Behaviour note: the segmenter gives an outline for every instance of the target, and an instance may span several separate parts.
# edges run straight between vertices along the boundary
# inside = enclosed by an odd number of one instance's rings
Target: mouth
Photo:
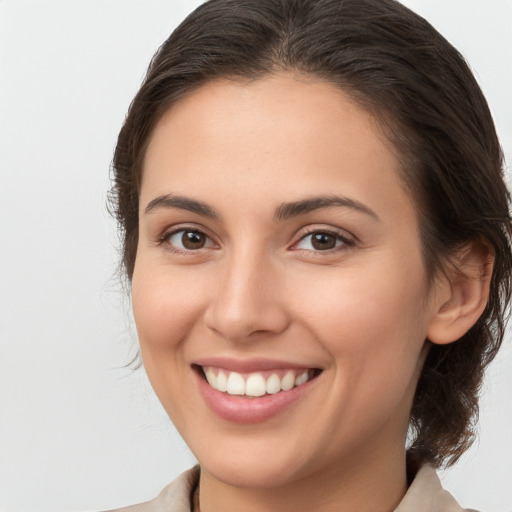
[[[252,372],[237,372],[214,366],[200,366],[196,365],[195,368],[199,374],[208,384],[212,389],[226,394],[249,398],[259,398],[271,395],[275,395],[292,390],[303,385],[317,377],[322,371],[317,368],[293,368],[264,370]]]

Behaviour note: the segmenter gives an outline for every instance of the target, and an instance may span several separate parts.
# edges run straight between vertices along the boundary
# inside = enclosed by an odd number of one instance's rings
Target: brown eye
[[[210,238],[202,232],[183,229],[170,234],[167,238],[168,243],[175,249],[185,251],[192,251],[201,249],[213,246],[213,244]]]
[[[338,233],[326,231],[315,231],[317,232],[312,232],[302,238],[294,247],[294,249],[305,250],[313,252],[318,252],[336,250],[350,247],[354,245],[354,242]]]
[[[337,240],[335,236],[325,233],[316,233],[311,236],[311,245],[317,250],[326,250],[333,249],[336,245]]]
[[[206,238],[203,234],[195,232],[190,232],[184,231],[182,237],[182,242],[183,246],[187,249],[199,249],[205,246]]]

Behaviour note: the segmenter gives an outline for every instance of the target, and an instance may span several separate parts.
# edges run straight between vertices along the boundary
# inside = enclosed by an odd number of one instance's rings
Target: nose
[[[207,327],[226,339],[237,342],[252,339],[258,334],[271,336],[281,333],[287,328],[289,320],[285,305],[282,283],[282,277],[271,261],[260,254],[249,254],[245,251],[226,259],[220,269],[215,283],[217,288],[212,291],[211,300],[205,312],[205,319]]]

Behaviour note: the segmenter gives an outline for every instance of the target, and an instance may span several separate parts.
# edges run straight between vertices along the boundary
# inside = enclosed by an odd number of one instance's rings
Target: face
[[[140,232],[133,282],[133,306],[145,368],[161,403],[206,472],[227,483],[260,488],[283,485],[314,475],[371,465],[393,457],[403,457],[405,437],[413,395],[424,353],[424,341],[434,310],[428,295],[415,207],[400,178],[397,159],[378,131],[372,117],[331,84],[282,73],[245,84],[228,80],[209,83],[174,105],[157,124],[146,154],[140,201]]]

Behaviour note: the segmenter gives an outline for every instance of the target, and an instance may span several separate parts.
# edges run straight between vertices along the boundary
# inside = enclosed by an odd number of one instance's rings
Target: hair
[[[415,200],[419,214],[423,254],[429,280],[433,279],[453,253],[471,240],[482,239],[492,249],[494,261],[487,307],[475,325],[459,341],[446,345],[431,345],[418,384],[412,407],[410,425],[411,444],[409,453],[416,462],[450,466],[472,444],[478,412],[478,398],[485,369],[495,356],[503,339],[511,288],[511,223],[508,194],[503,177],[503,156],[488,105],[470,69],[458,51],[425,20],[394,0],[210,0],[192,12],[161,46],[151,61],[145,80],[130,107],[118,139],[112,166],[114,178],[111,205],[119,224],[122,242],[122,264],[130,282],[135,264],[138,236],[138,207],[145,152],[154,127],[169,107],[207,82],[220,79],[253,80],[282,71],[296,72],[335,84],[363,108],[372,113],[400,160],[403,180]]]

